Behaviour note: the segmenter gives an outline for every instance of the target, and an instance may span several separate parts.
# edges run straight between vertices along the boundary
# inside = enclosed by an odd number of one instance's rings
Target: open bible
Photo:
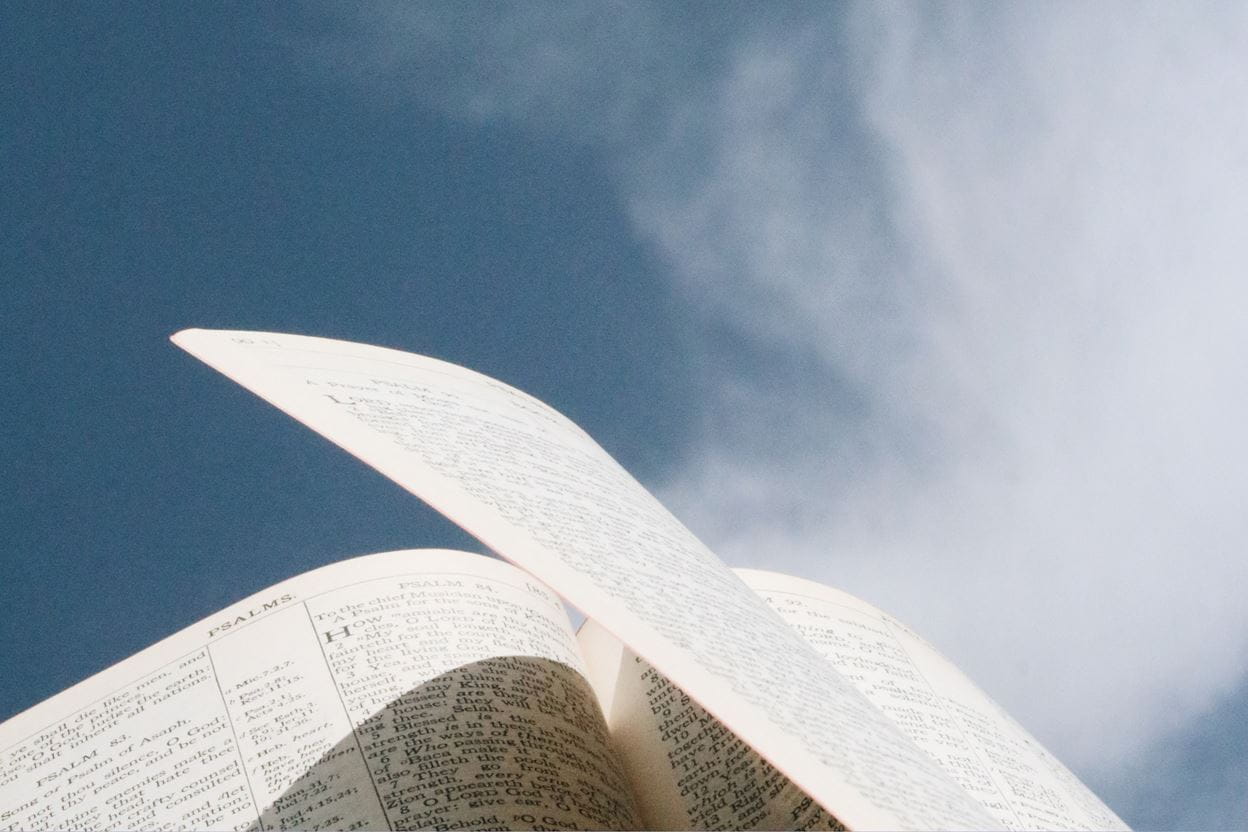
[[[365,556],[297,576],[203,621],[0,726],[0,828],[685,828],[1126,828],[1110,809],[922,639],[885,614],[832,588],[771,573],[728,569],[579,428],[544,404],[504,384],[444,362],[391,350],[303,336],[188,330],[173,338],[180,346],[378,469],[458,523],[514,566],[480,556],[436,551]],[[582,610],[587,622],[575,637],[558,598]]]

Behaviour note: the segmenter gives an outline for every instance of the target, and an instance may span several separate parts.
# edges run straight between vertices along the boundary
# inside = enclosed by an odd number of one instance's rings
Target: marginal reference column
[[[292,828],[383,829],[388,827],[345,711],[332,681],[305,606],[302,602],[251,623],[212,646],[221,689],[239,745],[247,775],[261,810],[259,820],[263,828]]]

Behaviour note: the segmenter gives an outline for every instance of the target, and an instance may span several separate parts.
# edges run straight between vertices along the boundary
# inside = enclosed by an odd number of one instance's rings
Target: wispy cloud
[[[1237,588],[1248,582],[1244,418],[1248,411],[1243,264],[1248,261],[1245,112],[1233,103],[1248,96],[1248,31],[1240,9],[976,8],[927,19],[913,6],[862,11],[843,28],[820,26],[744,44],[702,116],[699,155],[711,161],[693,178],[668,169],[632,203],[639,226],[660,242],[693,299],[749,335],[806,360],[805,371],[776,382],[767,366],[746,377],[721,364],[721,406],[733,415],[735,431],[712,430],[667,495],[717,548],[740,560],[812,572],[873,598],[927,630],[995,693],[1080,765],[1108,765],[1203,708],[1243,676],[1248,614]]]
[[[724,27],[710,50],[674,49],[671,19],[633,3],[618,24],[598,14],[586,36],[558,10],[506,7],[526,22],[489,19],[455,31],[448,16],[402,13],[400,36],[446,76],[426,94],[462,117],[502,117],[600,144],[618,160],[619,188],[640,233],[653,241],[671,266],[673,286],[706,320],[707,427],[663,497],[716,549],[734,561],[798,571],[857,592],[917,625],[1072,763],[1106,769],[1215,701],[1241,679],[1248,651],[1247,559],[1248,451],[1241,425],[1248,413],[1244,216],[1248,216],[1248,22],[1244,6],[875,6]]]

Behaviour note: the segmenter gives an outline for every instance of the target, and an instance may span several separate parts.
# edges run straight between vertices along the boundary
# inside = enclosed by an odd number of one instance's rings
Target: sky
[[[0,464],[0,533],[0,720],[8,717],[243,596],[296,573],[357,554],[413,546],[481,547],[397,487],[167,343],[170,333],[191,326],[298,332],[390,346],[461,363],[532,393],[576,420],[730,564],[801,573],[883,606],[934,642],[1137,828],[1244,828],[1248,821],[1248,570],[1247,328],[1248,7],[1235,4],[374,4],[365,5],[5,4],[0,8]]]

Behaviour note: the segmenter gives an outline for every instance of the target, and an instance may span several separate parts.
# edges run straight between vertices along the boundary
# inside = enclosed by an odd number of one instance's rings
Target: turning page
[[[992,828],[998,822],[790,628],[584,432],[546,405],[497,381],[444,362],[387,349],[310,337],[263,333],[187,330],[173,337],[180,346],[398,482],[502,555],[542,580],[654,666],[850,828]],[[790,680],[777,690],[774,678]]]
[[[737,569],[737,573],[799,633],[958,782],[996,818],[1000,828],[1037,830],[1128,829],[1124,822],[1037,741],[930,644],[893,617],[846,593],[811,581],[759,570]]]
[[[605,723],[587,682],[562,604],[550,591],[507,564],[474,554],[415,550],[355,558],[290,579],[228,608],[0,725],[0,829],[281,828],[390,829],[631,829],[640,825],[623,770],[608,745]]]
[[[1127,829],[1121,820],[1057,760],[927,642],[889,615],[843,592],[806,580],[760,570],[736,569],[737,573],[804,639],[817,649],[878,708],[998,820],[999,829],[1052,830]],[[825,828],[831,819],[811,811],[801,791],[746,748],[720,723],[590,620],[577,632],[590,679],[605,710],[614,745],[634,782],[647,782],[647,790],[637,790],[640,810],[653,829]]]

